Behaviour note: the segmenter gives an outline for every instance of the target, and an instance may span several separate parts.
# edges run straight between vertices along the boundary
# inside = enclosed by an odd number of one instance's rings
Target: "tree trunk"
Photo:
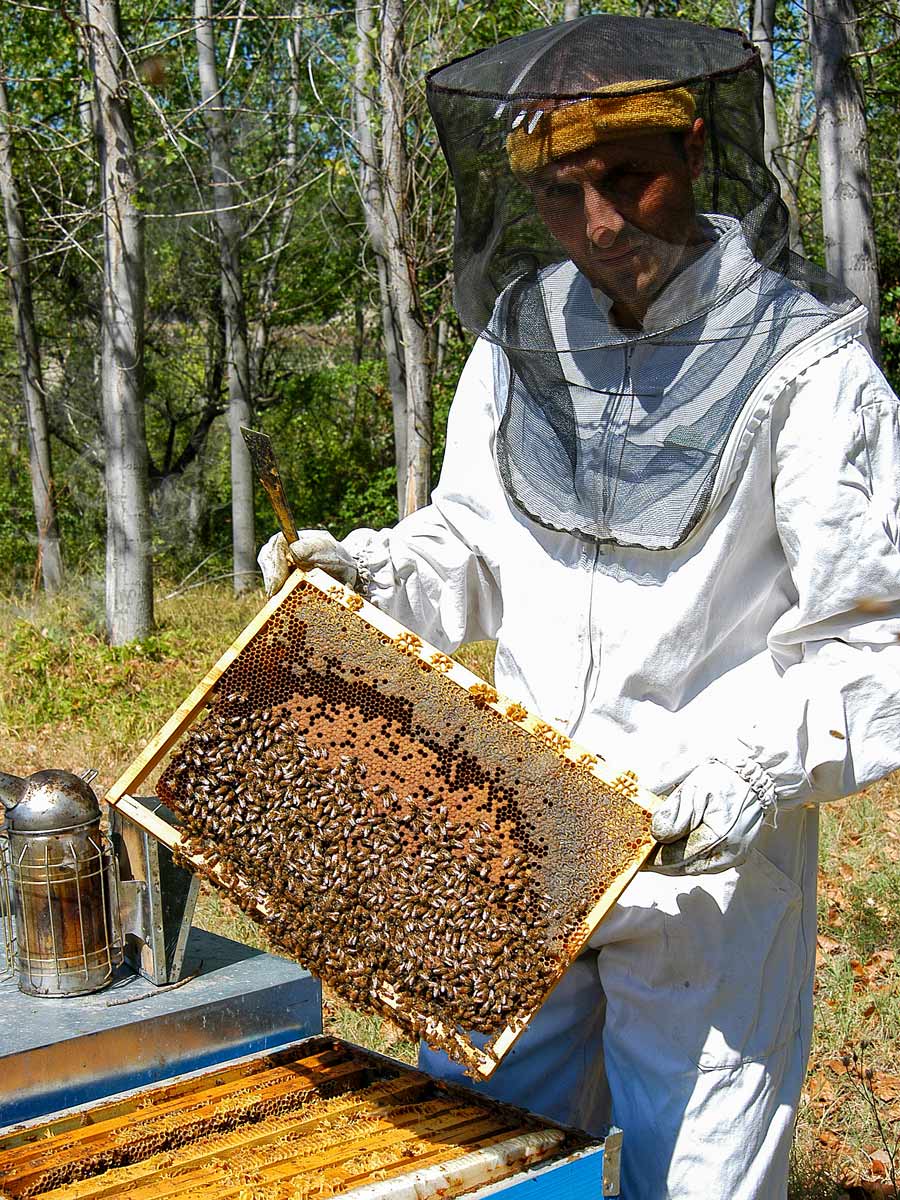
[[[270,318],[274,308],[281,259],[288,244],[295,209],[298,169],[297,126],[301,110],[302,4],[296,0],[292,10],[290,31],[286,41],[290,78],[285,145],[285,202],[277,221],[274,244],[267,244],[267,265],[260,281],[257,295],[259,318],[253,333],[251,356],[251,381],[257,396],[261,394],[263,377],[270,336]]]
[[[575,19],[579,17],[581,8],[580,0],[565,0],[564,7],[564,13],[563,20],[567,22]]]
[[[133,124],[125,83],[123,44],[118,0],[85,0],[86,27],[95,91],[96,138],[100,171],[100,195],[103,215],[104,265],[101,352],[101,384],[104,434],[107,519],[106,558],[106,616],[109,639],[114,646],[146,637],[153,625],[152,558],[143,385],[144,248],[141,217],[136,202],[138,183]]]
[[[250,369],[246,319],[240,260],[241,233],[234,205],[233,177],[230,168],[226,116],[222,106],[216,62],[210,0],[193,0],[200,86],[209,151],[220,257],[221,293],[226,326],[226,354],[229,403],[228,418],[230,441],[234,591],[237,596],[253,587],[256,577],[252,464],[239,428],[250,424]]]
[[[427,504],[430,497],[430,473],[432,434],[432,418],[426,330],[417,294],[414,259],[408,231],[409,192],[407,163],[404,139],[405,111],[402,75],[404,0],[383,0],[380,46],[381,97],[383,109],[382,132],[383,198],[385,245],[392,305],[396,313],[403,350],[406,378],[407,409],[405,498],[401,514],[405,515]]]
[[[436,377],[442,373],[445,362],[450,330],[449,323],[445,316],[438,319],[437,327],[435,360],[434,371]]]
[[[29,263],[24,224],[12,162],[12,133],[5,81],[0,77],[0,192],[3,198],[8,247],[8,280],[28,437],[30,473],[38,540],[38,553],[43,585],[49,595],[58,592],[62,582],[62,568],[51,465],[51,452],[38,337],[34,314]],[[6,69],[0,62],[0,73]]]
[[[402,517],[406,511],[407,465],[407,388],[403,348],[399,334],[399,327],[391,298],[387,259],[379,257],[377,263],[381,304],[383,341],[388,373],[388,383],[392,406],[392,419],[394,435],[395,466],[398,515]]]
[[[388,382],[392,406],[398,514],[404,516],[406,499],[407,431],[407,395],[403,351],[394,307],[392,303],[387,254],[383,195],[379,179],[379,161],[373,129],[373,104],[370,89],[374,64],[373,45],[375,25],[371,0],[356,0],[356,59],[354,75],[354,118],[356,145],[359,159],[359,189],[368,235],[376,261],[384,348],[388,371]]]
[[[853,67],[852,56],[859,49],[856,33],[857,14],[852,0],[813,0],[809,10],[811,47],[818,121],[818,145],[823,226],[827,269],[856,294],[869,311],[867,330],[871,351],[878,356],[880,308],[867,131],[862,90]]]
[[[783,154],[776,99],[774,72],[774,46],[775,0],[753,0],[752,40],[759,50],[764,74],[763,97],[764,121],[764,150],[766,163],[778,181],[781,196],[788,210],[790,247],[796,254],[803,254],[804,249],[800,229],[800,222],[796,191]]]
[[[77,105],[79,129],[87,142],[93,139],[97,123],[95,92],[86,60],[89,56],[84,38],[78,38],[76,44],[76,52],[80,78]],[[91,202],[95,202],[97,181],[89,172],[88,178],[85,182],[85,198]],[[81,18],[84,23],[88,22],[87,0],[80,0],[78,7]]]
[[[363,303],[363,295],[357,287],[354,297],[354,330],[352,359],[354,367],[359,367],[362,362],[365,350],[365,319]]]

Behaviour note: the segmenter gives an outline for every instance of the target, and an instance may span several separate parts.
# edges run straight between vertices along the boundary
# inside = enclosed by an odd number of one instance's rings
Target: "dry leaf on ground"
[[[825,1105],[835,1101],[836,1093],[834,1086],[823,1071],[819,1070],[809,1076],[806,1085],[806,1093],[813,1104]]]
[[[831,955],[839,952],[842,948],[842,943],[836,939],[820,933],[817,937],[817,948],[825,955]]]
[[[847,1073],[847,1067],[841,1059],[836,1057],[825,1060],[823,1065],[837,1074],[842,1075]]]
[[[831,1130],[823,1129],[817,1133],[817,1140],[829,1150],[835,1153],[843,1153],[846,1149],[843,1141],[838,1134]]]
[[[888,1176],[891,1168],[891,1158],[887,1151],[882,1148],[870,1154],[870,1161],[869,1165],[871,1174],[876,1177],[884,1177]]]
[[[875,1071],[872,1081],[872,1090],[877,1099],[887,1102],[900,1099],[900,1075]]]

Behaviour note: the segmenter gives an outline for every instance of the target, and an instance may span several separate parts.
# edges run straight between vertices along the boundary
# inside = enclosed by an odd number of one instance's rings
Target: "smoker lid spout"
[[[24,797],[27,789],[27,780],[0,771],[0,802],[7,811],[17,806]]]

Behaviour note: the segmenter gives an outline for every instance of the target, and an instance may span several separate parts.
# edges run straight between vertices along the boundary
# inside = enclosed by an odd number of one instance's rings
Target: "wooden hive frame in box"
[[[296,572],[241,634],[111,789],[105,799],[189,861],[264,925],[271,940],[308,966],[350,1004],[387,1014],[461,1061],[475,1078],[489,1077],[654,847],[648,828],[655,797],[639,786],[634,771],[617,771],[321,571]],[[185,821],[181,835],[130,798],[174,748],[156,791]]]
[[[159,1086],[106,1099],[0,1135],[0,1197],[46,1197],[50,1200],[221,1200],[251,1197],[344,1197],[348,1200],[387,1200],[391,1197],[454,1197],[514,1179],[535,1164],[550,1170],[568,1196],[567,1168],[580,1160],[592,1182],[601,1183],[596,1142],[484,1097],[444,1083],[356,1047],[319,1036],[253,1059],[226,1063]],[[615,1136],[603,1148],[614,1162]]]

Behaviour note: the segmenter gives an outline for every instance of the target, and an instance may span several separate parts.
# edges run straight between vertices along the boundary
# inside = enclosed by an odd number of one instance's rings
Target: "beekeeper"
[[[900,408],[862,342],[866,312],[835,281],[787,251],[786,213],[763,159],[760,57],[740,33],[678,22],[600,15],[530,33],[431,72],[427,93],[457,190],[456,303],[461,320],[478,335],[450,412],[444,468],[430,505],[385,531],[357,530],[339,544],[323,531],[306,531],[289,550],[280,534],[259,555],[269,591],[281,585],[293,563],[314,564],[363,589],[373,602],[447,652],[472,639],[497,638],[496,686],[609,760],[638,771],[641,783],[665,797],[652,822],[663,853],[631,885],[486,1090],[566,1123],[601,1132],[610,1118],[623,1129],[623,1196],[773,1200],[786,1195],[789,1147],[810,1042],[815,941],[818,802],[844,796],[900,766]],[[460,1075],[444,1056],[424,1049],[420,1062],[433,1073]]]

